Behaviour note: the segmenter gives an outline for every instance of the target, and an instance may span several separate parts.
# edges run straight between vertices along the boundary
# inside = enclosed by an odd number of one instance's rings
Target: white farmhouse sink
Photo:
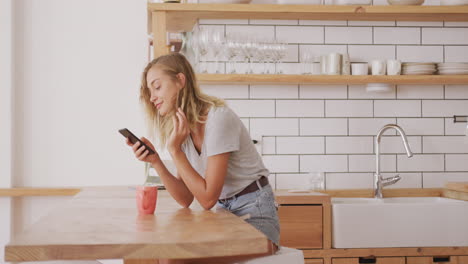
[[[364,198],[332,198],[332,232],[334,248],[368,248],[391,247],[431,247],[454,246],[468,246],[468,202],[438,197],[404,197],[400,198],[386,198],[382,199]]]

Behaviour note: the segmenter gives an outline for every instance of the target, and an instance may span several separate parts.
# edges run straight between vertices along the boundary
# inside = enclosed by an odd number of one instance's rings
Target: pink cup
[[[137,186],[136,190],[136,197],[137,207],[140,214],[154,214],[155,208],[156,208],[157,194],[157,190],[158,192],[157,186]]]

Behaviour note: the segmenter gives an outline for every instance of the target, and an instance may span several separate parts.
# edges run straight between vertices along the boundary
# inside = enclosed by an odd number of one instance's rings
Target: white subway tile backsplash
[[[279,135],[299,135],[299,122],[297,118],[280,118],[276,119],[272,118],[250,118],[250,133],[252,137],[258,136]]]
[[[212,24],[216,25],[223,24],[248,24],[248,19],[199,19],[199,24],[202,25],[208,25]]]
[[[422,100],[422,117],[447,117],[455,115],[468,115],[468,100]]]
[[[420,44],[421,40],[420,39],[420,28],[400,27],[375,27],[374,30],[374,43],[377,44]]]
[[[390,59],[395,59],[395,47],[388,45],[380,45],[376,46],[372,45],[349,45],[348,47],[350,59],[353,62],[371,62],[372,60],[381,59],[385,60]]]
[[[374,116],[377,117],[421,117],[421,101],[417,100],[378,100],[374,102]]]
[[[404,27],[408,26],[413,27],[441,27],[443,26],[443,22],[439,21],[396,21],[397,26],[401,26]]]
[[[444,46],[397,46],[397,58],[403,62],[444,62]]]
[[[325,145],[325,141],[324,137],[277,137],[277,153],[280,154],[324,154],[325,150],[324,143]]]
[[[400,99],[444,99],[444,85],[397,85],[397,98]]]
[[[250,85],[250,98],[273,99],[293,99],[298,98],[298,85],[285,84],[283,85]]]
[[[395,26],[395,21],[350,21],[352,20],[348,21],[348,26]]]
[[[308,179],[309,175],[307,173],[303,173],[289,174],[278,173],[277,175],[276,173],[276,185],[277,189],[306,189],[308,185]]]
[[[423,188],[440,188],[444,187],[447,182],[468,181],[468,172],[457,173],[451,172],[442,172],[438,173],[423,173]]]
[[[422,188],[422,173],[382,173],[383,178],[395,176],[395,174],[399,174],[401,178],[401,180],[394,184],[389,186],[384,187],[387,188],[393,189],[402,188]]]
[[[468,62],[468,46],[445,46],[445,62]]]
[[[286,55],[282,60],[282,62],[299,62],[298,51],[299,46],[297,45],[287,45],[287,48]]]
[[[347,21],[339,20],[340,21],[326,20],[299,20],[299,25],[307,25],[326,26],[345,26],[347,25]]]
[[[468,144],[465,144],[465,136],[423,136],[423,153],[468,153]]]
[[[389,154],[397,153],[400,154],[406,154],[406,150],[405,150],[403,141],[400,135],[396,136],[385,136],[381,138],[380,149],[380,153]],[[410,150],[414,153],[422,153],[422,148],[421,137],[419,136],[407,136],[409,147],[410,145]]]
[[[338,53],[343,54],[347,53],[347,46],[345,45],[311,45],[302,44],[299,48],[301,55],[308,53],[309,54],[314,58],[320,59],[318,58],[323,55],[327,55],[331,53]]]
[[[349,118],[349,135],[363,135],[376,136],[380,129],[387,124],[396,124],[396,118]],[[384,135],[396,135],[396,131],[392,129],[384,131]]]
[[[260,19],[250,19],[249,22],[249,24],[258,25],[298,25],[298,20],[278,20]]]
[[[442,44],[455,45],[459,44],[466,45],[468,44],[468,28],[422,28],[422,44]]]
[[[262,137],[262,139],[260,143],[261,145],[262,155],[265,154],[276,154],[276,139],[277,138],[268,136],[266,137]]]
[[[300,135],[324,135],[328,136],[333,135],[347,135],[347,130],[348,126],[347,123],[347,119],[343,118],[302,118],[299,120],[300,124]]]
[[[326,190],[337,189],[366,189],[373,188],[373,173],[326,173]]]
[[[416,154],[412,156],[414,157],[409,158],[405,155],[401,154],[397,156],[397,167],[398,171],[425,171],[429,172],[444,171],[444,154],[431,154],[433,155],[425,154]]]
[[[453,115],[468,115],[468,85],[399,85],[388,93],[368,93],[363,85],[279,84],[202,84],[202,92],[225,99],[239,116],[253,138],[260,140],[257,150],[262,154],[266,165],[271,170],[270,181],[273,186],[282,189],[303,189],[308,183],[308,171],[325,171],[326,189],[372,188],[373,175],[375,168],[375,135],[385,124],[396,123],[406,132],[414,157],[407,158],[401,137],[392,129],[387,130],[381,140],[381,169],[385,178],[399,173],[402,178],[398,183],[386,188],[422,188],[441,187],[447,181],[468,181],[468,136],[465,136],[467,123],[453,123]],[[286,57],[276,67],[286,74],[302,74],[298,59],[307,54],[315,58],[335,52],[343,54],[348,53],[352,62],[368,62],[375,59],[398,59],[404,62],[468,62],[468,22],[425,22],[391,21],[335,21],[239,19],[216,20],[202,19],[199,27],[221,31],[229,35],[235,31],[243,35],[253,35],[270,42],[275,39],[289,43]],[[202,58],[208,65],[209,72],[215,72],[214,58],[211,54]],[[248,67],[238,57],[236,65],[237,73],[243,73]],[[223,59],[219,68],[230,73],[232,64]],[[262,73],[264,65],[254,61],[252,65],[255,73]],[[374,5],[388,5],[387,0],[373,0]],[[438,5],[440,0],[426,0],[424,5]],[[274,0],[254,0],[255,3],[274,3]],[[270,70],[274,70],[275,64],[268,64]]]
[[[314,171],[319,172],[348,172],[348,159],[347,155],[300,155],[300,172],[310,172]]]
[[[319,44],[324,42],[324,36],[323,32],[324,28],[322,27],[308,26],[276,26],[276,37],[278,41],[289,43],[315,43]]]
[[[326,154],[364,154],[373,153],[373,137],[360,137],[350,136],[348,137],[326,137]]]
[[[376,155],[349,155],[349,172],[376,172]],[[380,172],[389,172],[396,171],[396,155],[380,155]]]
[[[217,85],[209,84],[201,84],[200,87],[204,93],[214,96],[226,99],[247,99],[249,96],[249,90],[248,85],[235,85],[215,84]]]
[[[324,117],[324,100],[276,100],[276,116],[279,117]]]
[[[390,91],[386,92],[368,92],[367,89],[367,85],[349,85],[348,92],[349,99],[395,99],[396,97],[396,90],[395,86],[391,85]]]
[[[372,27],[325,27],[325,43],[330,44],[372,44]]]
[[[275,100],[226,100],[227,105],[240,117],[275,117]]]
[[[398,118],[397,123],[404,131],[408,135],[444,135],[444,122],[445,122],[443,118]]]
[[[447,27],[468,27],[468,22],[456,22],[446,21],[445,23],[444,21],[444,26]]]
[[[468,85],[446,85],[445,88],[445,99],[468,99]]]
[[[445,118],[445,134],[448,135],[466,135],[467,133],[467,123],[461,122],[456,123],[455,124],[453,116],[449,118]]]
[[[373,102],[370,100],[326,100],[325,103],[325,116],[328,117],[372,117],[373,111]]]
[[[279,173],[283,172],[288,173],[297,172],[299,169],[299,156],[293,155],[263,155],[263,160],[266,167],[270,172],[275,173]]]
[[[457,155],[451,154],[447,154],[446,157],[446,171],[468,171],[468,154],[455,154]]]
[[[308,85],[304,84],[299,86],[299,93],[301,99],[346,99],[348,95],[347,94],[347,85]]]
[[[268,26],[246,25],[226,25],[226,34],[227,36],[234,35],[249,36],[247,35],[254,36],[266,40],[274,40],[275,32],[275,27],[273,26]]]

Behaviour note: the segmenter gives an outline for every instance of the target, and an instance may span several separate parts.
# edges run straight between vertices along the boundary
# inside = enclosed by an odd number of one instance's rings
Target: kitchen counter
[[[170,196],[167,191],[159,191],[155,215],[138,215],[135,199],[135,187],[94,187],[84,189],[70,201],[50,213],[21,233],[13,237],[5,249],[5,261],[78,260],[111,259],[124,259],[128,260],[166,258],[171,259],[190,259],[261,254],[268,252],[268,239],[263,234],[241,219],[225,210],[205,211],[196,202],[189,208],[181,208]]]

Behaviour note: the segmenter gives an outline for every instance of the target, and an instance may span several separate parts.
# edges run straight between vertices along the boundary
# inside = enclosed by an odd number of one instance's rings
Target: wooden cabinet
[[[435,256],[433,257],[407,257],[407,264],[468,264],[468,256]]]
[[[332,264],[366,264],[364,263],[373,264],[405,264],[405,257],[378,257],[376,258],[333,258],[332,260]]]
[[[280,242],[281,245],[288,247],[303,249],[319,249],[323,247],[322,237],[323,237],[322,205],[280,205],[278,213],[281,227]]]
[[[323,259],[305,259],[304,262],[304,264],[323,264]]]

